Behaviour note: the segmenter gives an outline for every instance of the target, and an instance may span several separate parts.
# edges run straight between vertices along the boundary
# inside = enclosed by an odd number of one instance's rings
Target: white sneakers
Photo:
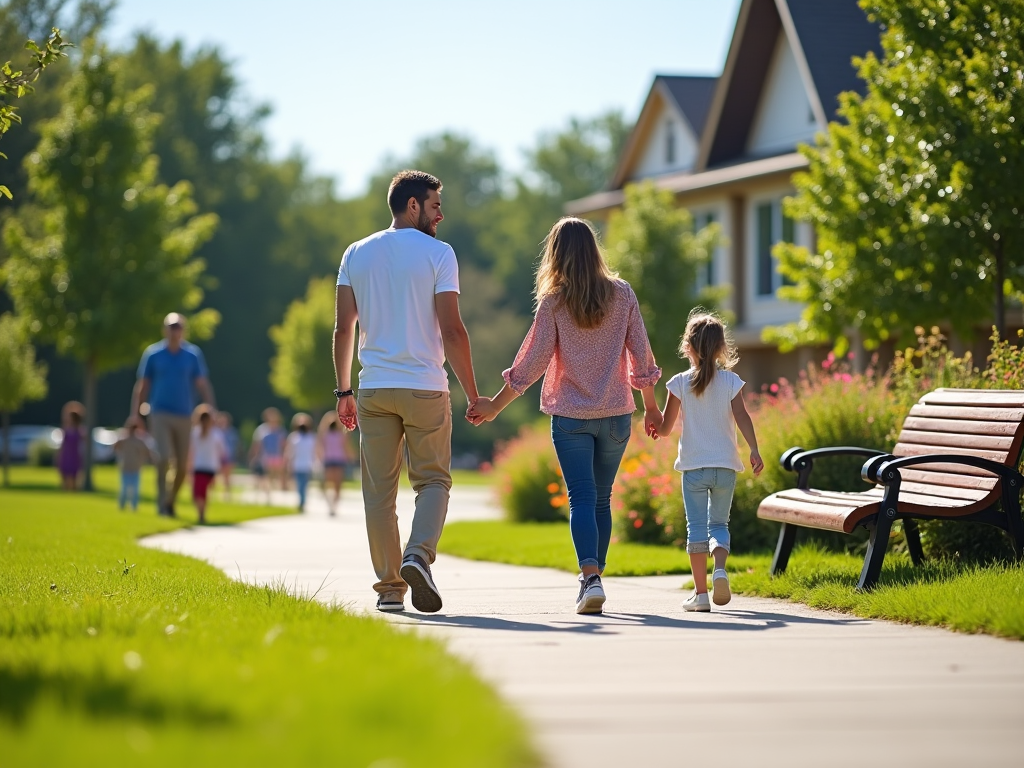
[[[699,593],[695,591],[690,596],[683,604],[683,610],[687,612],[710,612],[710,600],[707,592]]]
[[[724,569],[717,569],[713,571],[712,582],[712,595],[694,592],[684,601],[683,610],[689,612],[711,612],[710,604],[713,598],[714,603],[720,606],[728,604],[731,599],[731,592],[728,575]]]
[[[725,605],[729,603],[731,599],[731,593],[728,575],[724,569],[717,569],[713,571],[712,582],[713,601],[717,605]]]
[[[581,574],[578,578],[580,582],[580,590],[576,604],[576,614],[601,614],[606,598],[603,588],[600,575],[596,574],[585,577]]]

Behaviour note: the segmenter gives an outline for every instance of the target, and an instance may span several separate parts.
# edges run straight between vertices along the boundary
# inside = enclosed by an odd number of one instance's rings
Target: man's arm
[[[355,328],[358,317],[357,305],[352,287],[345,285],[338,285],[336,295],[336,318],[333,343],[333,354],[337,385],[339,390],[344,391],[352,389],[351,377],[355,342]],[[338,400],[337,412],[342,425],[350,430],[356,427],[356,405],[354,397],[348,396]]]
[[[450,291],[435,294],[435,308],[438,319],[445,355],[462,387],[471,407],[479,397],[473,367],[470,339],[459,312],[458,293]]]
[[[140,409],[142,403],[148,400],[150,389],[150,380],[144,377],[138,379],[133,390],[131,405],[130,418],[134,420],[138,418]]]

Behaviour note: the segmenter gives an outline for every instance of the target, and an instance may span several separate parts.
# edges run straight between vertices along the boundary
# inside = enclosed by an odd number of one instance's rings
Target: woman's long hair
[[[598,327],[603,321],[613,296],[613,280],[616,276],[608,267],[601,253],[594,230],[587,221],[573,217],[564,217],[554,224],[544,242],[544,251],[536,279],[535,297],[538,304],[545,296],[556,295],[569,312],[576,325],[585,329]]]
[[[735,366],[738,360],[735,348],[728,336],[725,326],[720,318],[699,307],[691,311],[679,349],[679,353],[685,356],[688,349],[696,359],[697,371],[691,378],[692,391],[699,397],[711,383],[718,369],[728,370]]]

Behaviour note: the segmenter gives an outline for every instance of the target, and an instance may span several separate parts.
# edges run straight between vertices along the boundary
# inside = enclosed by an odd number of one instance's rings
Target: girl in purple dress
[[[63,439],[57,455],[57,467],[61,477],[63,489],[73,491],[77,490],[78,477],[82,467],[82,452],[83,432],[82,425],[84,413],[83,407],[78,403],[73,401],[64,406],[62,414],[62,427]]]

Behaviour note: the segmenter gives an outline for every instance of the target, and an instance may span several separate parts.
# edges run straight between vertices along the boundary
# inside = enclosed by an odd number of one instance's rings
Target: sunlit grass
[[[235,583],[211,566],[192,559],[137,546],[136,536],[181,528],[183,521],[156,517],[150,504],[138,513],[118,512],[111,496],[16,490],[0,492],[0,740],[3,765],[295,765],[516,766],[536,763],[519,720],[465,665],[446,654],[440,644],[397,631],[381,620],[354,616],[288,595],[283,589]],[[215,521],[241,520],[280,510],[218,503],[211,507]]]

